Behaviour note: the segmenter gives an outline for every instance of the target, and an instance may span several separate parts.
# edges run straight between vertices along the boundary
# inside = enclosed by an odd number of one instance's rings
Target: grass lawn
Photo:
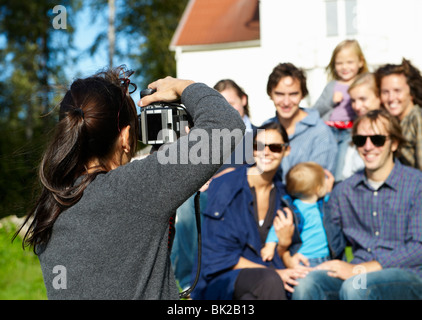
[[[22,243],[21,238],[17,237],[12,244],[11,239],[15,231],[15,225],[7,218],[0,221],[0,300],[43,300],[47,299],[46,290],[43,281],[40,265],[38,259],[31,249],[26,248],[24,252],[22,248]]]

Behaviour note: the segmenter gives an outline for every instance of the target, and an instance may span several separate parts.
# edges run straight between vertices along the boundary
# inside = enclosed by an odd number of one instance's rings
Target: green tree
[[[111,38],[112,33],[105,28],[97,37],[91,48],[91,54],[95,53],[106,40],[115,57],[113,65],[120,65],[119,60],[130,60],[130,67],[136,71],[135,75],[138,87],[145,88],[147,84],[157,79],[168,75],[172,76],[176,76],[176,64],[173,52],[169,51],[169,44],[176,29],[188,1],[184,0],[116,0],[113,7],[115,12],[109,11],[109,18],[111,14],[115,16],[114,22],[115,24],[114,29],[110,24],[111,19],[108,20],[108,30],[114,30],[116,39],[115,48]],[[111,2],[104,0],[99,1],[91,2],[91,8],[96,12],[104,11],[104,7]],[[94,18],[106,19],[105,16],[97,16]],[[125,43],[120,42],[120,47],[118,44],[123,38]]]
[[[36,170],[46,139],[46,132],[50,131],[57,119],[56,105],[66,89],[65,66],[76,62],[71,57],[74,31],[77,12],[82,8],[82,0],[42,0],[20,1],[0,0],[0,80],[0,217],[13,214],[22,215],[28,211],[33,198],[33,186],[36,180]],[[169,45],[188,0],[99,0],[89,2],[95,17],[101,17],[110,2],[116,11],[109,16],[114,17],[114,26],[111,18],[92,46],[91,52],[98,50],[101,44],[107,41],[110,45],[110,61],[114,60],[114,65],[120,65],[119,60],[130,61],[130,67],[136,71],[136,82],[140,88],[146,87],[149,82],[168,75],[176,76],[176,65],[173,52],[169,51]],[[65,29],[56,28],[52,23],[60,13],[52,10],[58,5],[66,10]],[[118,42],[123,39],[125,44],[119,47]],[[116,42],[115,49],[112,39],[114,33]]]
[[[140,68],[143,79],[142,84],[144,88],[149,83],[157,79],[168,75],[172,76],[176,76],[176,65],[174,53],[169,50],[169,46],[188,1],[186,0],[143,0],[139,1],[128,1],[127,7],[128,7],[127,13],[120,17],[123,25],[122,30],[135,42],[134,47],[139,47],[139,54],[132,54],[131,57]]]
[[[46,0],[18,1],[0,0],[0,68],[2,72],[0,76],[0,106],[0,217],[13,214],[24,215],[31,204],[33,186],[36,175],[36,169],[42,147],[45,142],[45,133],[49,131],[57,119],[54,115],[54,107],[62,93],[59,85],[66,82],[64,71],[65,64],[70,62],[67,55],[68,49],[72,48],[73,22],[74,14],[81,5],[80,1],[72,1],[68,0],[60,2],[64,19],[61,23],[66,23],[65,29],[55,28],[53,21],[57,15],[52,9],[57,5],[57,1]]]

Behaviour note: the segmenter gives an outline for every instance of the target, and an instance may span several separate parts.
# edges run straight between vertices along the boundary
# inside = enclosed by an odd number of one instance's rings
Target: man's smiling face
[[[368,119],[363,119],[359,125],[356,132],[357,135],[368,136],[379,135],[383,135],[387,137],[383,146],[375,146],[372,142],[370,138],[367,138],[365,144],[361,147],[357,147],[358,152],[365,164],[366,171],[372,173],[377,172],[381,172],[390,170],[394,162],[393,156],[393,152],[397,150],[398,146],[397,142],[391,140],[382,119],[373,123]]]
[[[273,88],[270,96],[273,101],[277,111],[279,117],[283,119],[291,119],[298,114],[299,110],[299,104],[303,97],[301,90],[300,81],[297,79],[287,76],[282,78],[281,78],[276,87]]]

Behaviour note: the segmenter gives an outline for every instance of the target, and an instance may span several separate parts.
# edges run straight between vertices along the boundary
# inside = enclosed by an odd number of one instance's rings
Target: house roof
[[[259,7],[259,0],[190,0],[187,6],[169,47],[173,48],[179,46],[191,46],[238,42],[256,40],[260,40]]]

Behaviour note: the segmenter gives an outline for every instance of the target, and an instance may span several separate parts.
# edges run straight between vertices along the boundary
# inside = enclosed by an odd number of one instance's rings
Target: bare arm
[[[279,241],[278,244],[277,249],[279,256],[283,256],[284,252],[286,252],[291,243],[294,230],[293,214],[288,207],[284,208],[286,215],[280,210],[277,211],[277,216],[275,217],[273,225]]]
[[[233,269],[237,269],[252,268],[266,268],[266,266],[264,265],[253,262],[241,256],[239,259],[238,263],[233,267]]]

